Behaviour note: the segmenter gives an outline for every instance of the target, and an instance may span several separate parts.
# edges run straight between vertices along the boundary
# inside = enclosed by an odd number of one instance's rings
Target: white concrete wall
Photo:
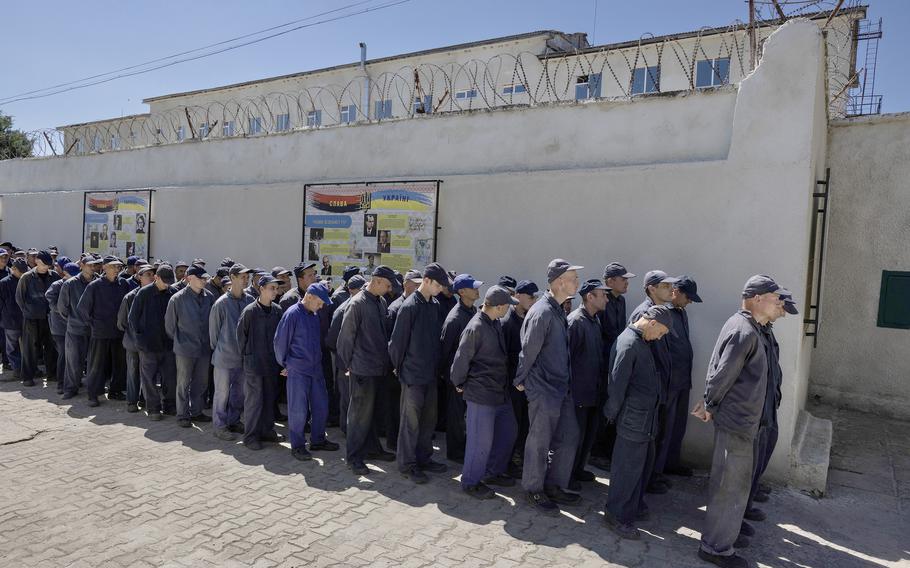
[[[910,419],[910,331],[877,327],[882,270],[910,271],[910,127],[910,113],[853,119],[832,123],[829,133],[829,161],[831,172],[826,266],[822,291],[819,345],[812,364],[810,392],[823,401],[855,409]]]
[[[738,307],[742,284],[752,273],[771,273],[799,295],[806,285],[812,183],[824,145],[825,108],[822,37],[814,23],[794,21],[782,27],[767,43],[762,64],[736,88],[695,94],[434,116],[418,119],[249,139],[190,143],[106,155],[0,162],[0,193],[47,192],[45,196],[3,196],[0,237],[23,245],[53,240],[67,252],[77,243],[65,242],[66,235],[78,236],[82,202],[40,211],[33,203],[55,203],[62,190],[155,187],[151,234],[153,255],[171,258],[201,256],[213,261],[227,255],[251,265],[293,264],[300,256],[303,183],[376,179],[443,179],[439,207],[438,259],[445,265],[489,281],[505,273],[543,283],[546,263],[558,255],[588,266],[582,277],[598,277],[607,262],[618,260],[640,275],[653,268],[694,275],[707,302],[691,307],[692,335],[696,351],[693,401],[701,395],[708,358],[720,326]],[[799,318],[788,318],[777,324],[785,379],[780,442],[772,467],[774,474],[785,478],[796,414],[803,405],[808,355]],[[692,421],[685,451],[703,464],[709,457],[712,428]],[[642,299],[639,276],[629,296],[630,309]]]

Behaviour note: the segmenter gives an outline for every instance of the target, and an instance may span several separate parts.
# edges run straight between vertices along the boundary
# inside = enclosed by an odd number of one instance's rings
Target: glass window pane
[[[697,62],[696,71],[696,87],[698,88],[712,86],[712,77],[711,60],[701,60]]]
[[[645,86],[645,76],[646,72],[644,68],[636,68],[633,72],[633,77],[631,94],[640,94],[644,92]]]
[[[715,78],[714,85],[723,85],[729,82],[730,58],[717,58],[715,65]]]
[[[647,73],[646,92],[650,93],[653,92],[657,92],[659,89],[660,75],[660,70],[659,66],[653,66],[647,68]]]

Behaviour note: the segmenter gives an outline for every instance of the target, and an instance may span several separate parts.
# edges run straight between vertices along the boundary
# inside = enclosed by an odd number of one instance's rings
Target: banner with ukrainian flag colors
[[[341,276],[345,266],[356,265],[368,270],[382,264],[404,273],[411,268],[421,269],[435,259],[436,205],[438,197],[439,180],[411,182],[373,182],[349,184],[313,184],[305,186],[304,239],[304,259],[318,262],[321,274],[332,279],[336,285],[341,283]]]
[[[84,251],[106,255],[115,255],[124,259],[130,256],[136,256],[148,259],[149,252],[149,233],[151,190],[117,192],[87,192],[85,196],[85,207],[83,221]]]

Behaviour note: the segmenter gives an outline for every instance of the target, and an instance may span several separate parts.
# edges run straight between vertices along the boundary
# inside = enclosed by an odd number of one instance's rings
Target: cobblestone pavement
[[[436,475],[427,486],[415,486],[390,469],[357,479],[344,467],[343,452],[319,455],[326,458],[303,464],[292,459],[288,449],[272,445],[257,453],[213,438],[210,426],[180,430],[172,416],[153,424],[142,414],[127,414],[123,402],[107,402],[92,410],[81,397],[71,405],[60,401],[54,386],[25,388],[17,383],[0,383],[0,565],[4,568],[47,567],[101,567],[440,566],[704,566],[695,554],[703,515],[706,478],[678,479],[668,495],[648,497],[653,520],[642,524],[645,534],[640,542],[620,541],[602,526],[602,505],[608,481],[605,475],[583,491],[584,504],[552,519],[535,516],[524,502],[519,488],[507,489],[494,501],[478,502],[460,492],[454,463],[450,475]],[[763,566],[818,566],[829,567],[909,565],[908,487],[895,483],[884,493],[842,484],[832,488],[831,497],[820,500],[778,487],[764,507],[770,519],[757,525],[758,535],[744,552]],[[910,466],[910,424],[877,420],[867,435],[891,440],[856,458],[870,457],[906,474]],[[852,424],[849,416],[840,415],[839,425]],[[340,441],[340,432],[332,430],[329,437]]]

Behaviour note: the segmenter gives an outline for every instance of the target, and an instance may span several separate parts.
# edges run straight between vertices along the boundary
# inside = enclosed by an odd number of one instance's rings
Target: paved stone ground
[[[143,414],[127,414],[124,403],[110,402],[91,410],[82,399],[63,405],[53,387],[24,389],[17,383],[0,384],[0,567],[106,567],[435,566],[704,566],[695,555],[703,513],[706,477],[678,481],[669,495],[648,497],[654,520],[644,523],[641,542],[620,541],[602,526],[602,505],[608,481],[606,475],[584,491],[585,504],[557,518],[537,518],[525,504],[519,488],[507,490],[494,501],[478,502],[460,493],[456,469],[418,488],[389,470],[358,479],[345,468],[342,451],[310,463],[295,462],[286,448],[272,446],[256,453],[215,439],[208,428],[179,429],[173,418],[151,424]],[[778,486],[764,507],[770,519],[757,525],[759,533],[746,553],[762,566],[801,567],[910,566],[910,531],[907,475],[910,470],[910,425],[831,410],[838,428],[830,497],[820,500]]]

